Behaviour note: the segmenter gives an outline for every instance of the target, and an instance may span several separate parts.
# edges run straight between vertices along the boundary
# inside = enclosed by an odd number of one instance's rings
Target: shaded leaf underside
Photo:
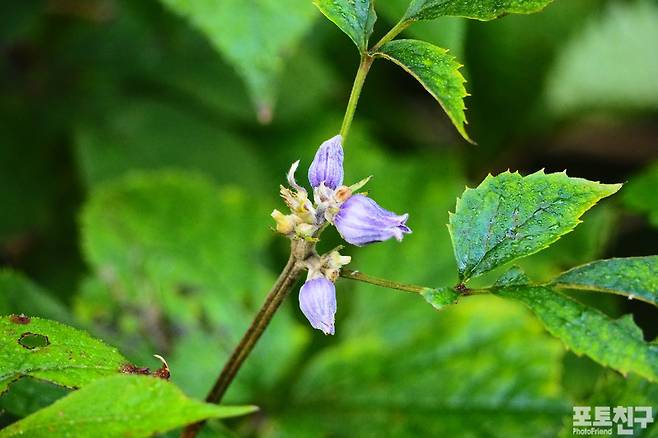
[[[153,377],[122,375],[101,379],[61,399],[49,406],[0,431],[0,437],[25,436],[38,437],[66,436],[87,437],[106,437],[129,436],[134,438],[145,437],[200,420],[208,418],[222,418],[243,415],[254,411],[255,407],[245,406],[217,406],[189,399],[174,384]]]

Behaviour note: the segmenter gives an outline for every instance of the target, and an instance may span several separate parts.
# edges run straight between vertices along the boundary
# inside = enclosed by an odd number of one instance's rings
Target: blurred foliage
[[[657,109],[658,91],[655,78],[658,77],[658,59],[652,46],[648,41],[658,41],[658,28],[655,24],[658,20],[658,5],[649,1],[624,4],[611,4],[604,12],[602,16],[588,21],[582,30],[569,41],[562,50],[548,78],[547,94],[548,104],[558,116],[581,109],[608,110],[612,108],[641,109]]]
[[[354,337],[319,354],[300,377],[294,388],[292,401],[283,405],[284,414],[274,427],[273,436],[313,436],[318,435],[357,436],[502,436],[553,436],[561,422],[561,416],[570,413],[566,401],[560,397],[559,383],[561,350],[559,343],[547,337],[533,319],[521,309],[491,297],[451,308],[433,319],[431,310],[416,315],[420,323],[410,326],[407,319],[393,317],[391,322],[399,328],[407,321],[404,340],[392,340],[386,336],[373,335]]]
[[[200,29],[235,68],[244,79],[256,106],[259,119],[266,122],[271,119],[277,84],[284,65],[283,57],[294,48],[308,28],[314,17],[314,11],[310,2],[301,2],[297,0],[257,0],[249,2],[238,0],[225,1],[219,0],[162,0],[171,9],[185,16]]]
[[[653,226],[658,227],[658,198],[655,191],[658,186],[658,161],[645,170],[641,172],[630,180],[623,199],[626,205],[631,209],[639,213],[643,213],[647,215],[650,222]]]
[[[173,381],[189,395],[202,398],[218,370],[260,304],[287,252],[286,243],[272,234],[269,215],[290,162],[310,163],[317,145],[337,132],[358,61],[352,42],[305,1],[253,1],[24,0],[0,5],[0,264],[0,308],[3,314],[23,312],[72,324],[110,342],[134,363],[153,363],[153,352],[168,359]],[[548,249],[519,262],[532,279],[544,281],[567,268],[603,257],[655,254],[658,246],[655,163],[658,158],[658,107],[656,2],[652,0],[556,0],[540,14],[513,16],[487,23],[447,17],[413,24],[402,34],[448,48],[465,66],[469,133],[479,146],[465,144],[439,106],[414,79],[395,66],[377,60],[368,78],[346,148],[346,182],[374,175],[367,188],[384,207],[410,213],[411,234],[403,241],[347,250],[353,257],[352,269],[405,282],[439,287],[458,281],[446,223],[465,184],[476,185],[487,174],[511,169],[527,174],[542,168],[609,183],[629,181],[618,196],[584,216],[584,223]],[[563,350],[519,304],[474,296],[438,313],[418,297],[341,279],[338,283],[337,336],[328,339],[306,327],[292,293],[229,392],[228,401],[259,404],[261,412],[229,423],[230,428],[243,436],[318,436],[446,434],[456,436],[554,436],[570,421],[572,404],[655,404],[655,386],[633,376],[625,379]],[[14,422],[67,392],[24,378],[0,398],[2,425]],[[658,312],[649,304],[593,294],[583,299],[614,317],[630,311],[649,342],[658,334]],[[380,1],[373,39],[382,35],[406,11],[406,0]],[[223,435],[225,428],[213,423],[208,436]],[[331,249],[340,239],[330,235],[322,248]],[[476,281],[491,281],[503,268]]]

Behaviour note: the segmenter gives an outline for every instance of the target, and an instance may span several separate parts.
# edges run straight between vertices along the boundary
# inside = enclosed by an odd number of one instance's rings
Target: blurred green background
[[[271,231],[270,210],[281,207],[277,191],[292,160],[308,166],[318,145],[338,131],[359,57],[350,40],[315,10],[309,0],[235,0],[199,2],[140,0],[19,0],[0,5],[0,305],[3,314],[22,309],[91,330],[143,366],[159,366],[151,354],[160,353],[171,363],[172,379],[191,395],[201,398],[259,306],[287,253],[286,242]],[[658,243],[658,3],[654,1],[557,0],[543,12],[484,23],[451,18],[416,24],[403,34],[448,47],[466,67],[468,131],[478,146],[463,142],[439,106],[414,79],[392,64],[377,60],[367,80],[346,149],[346,182],[374,175],[368,189],[384,207],[410,213],[413,232],[402,244],[390,242],[347,251],[353,256],[352,268],[400,281],[437,286],[456,282],[455,266],[445,222],[464,186],[509,168],[526,174],[542,168],[609,183],[628,182],[620,194],[592,209],[578,229],[547,250],[522,261],[523,268],[537,281],[595,258],[657,254]],[[496,299],[475,297],[438,314],[416,297],[339,280],[336,337],[326,337],[307,326],[292,294],[235,382],[226,401],[258,404],[262,411],[247,418],[207,427],[207,436],[569,436],[572,404],[658,404],[658,388],[634,377],[626,379],[563,350],[522,307]],[[2,424],[10,423],[62,395],[65,390],[25,380],[0,398]],[[613,316],[631,312],[649,341],[658,335],[658,312],[648,304],[614,297],[578,295]],[[374,37],[382,36],[406,8],[404,0],[380,0]],[[340,242],[335,233],[322,246],[328,250]]]

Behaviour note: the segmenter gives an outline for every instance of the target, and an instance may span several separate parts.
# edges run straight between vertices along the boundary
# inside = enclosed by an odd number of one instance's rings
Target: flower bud
[[[299,222],[299,218],[294,215],[285,215],[276,209],[271,213],[271,217],[275,220],[276,224],[276,231],[282,234],[287,235],[293,232],[295,228],[295,225]]]
[[[338,212],[333,218],[334,224],[344,240],[357,246],[362,246],[370,243],[388,240],[393,237],[401,241],[404,234],[411,233],[411,229],[405,225],[409,214],[398,215],[382,208],[372,199],[364,195],[357,194],[352,196],[342,204]]]
[[[351,257],[342,255],[336,250],[334,250],[328,253],[327,253],[322,256],[321,261],[322,271],[325,277],[332,281],[336,281],[339,277],[341,268],[351,262]]]
[[[322,143],[319,148],[309,169],[308,174],[309,181],[312,187],[318,187],[322,182],[327,187],[334,189],[342,185],[343,179],[343,160],[342,137],[338,135]]]
[[[324,333],[333,335],[335,330],[334,324],[337,305],[336,302],[336,293],[334,283],[323,277],[319,277],[311,280],[307,280],[300,290],[299,297],[300,308],[308,320],[312,327],[320,330]]]

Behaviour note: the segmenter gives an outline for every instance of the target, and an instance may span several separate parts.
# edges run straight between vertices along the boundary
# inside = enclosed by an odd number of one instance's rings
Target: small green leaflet
[[[369,38],[373,30],[374,24],[377,18],[374,8],[374,0],[314,0],[314,3],[324,15],[350,37],[362,54],[367,52]]]
[[[6,390],[11,382],[23,376],[31,376],[69,387],[80,387],[102,377],[119,373],[121,367],[129,362],[115,349],[81,331],[54,321],[45,320],[40,318],[13,315],[0,317],[0,393]]]
[[[435,308],[435,309],[440,310],[449,305],[456,303],[459,295],[456,291],[451,288],[446,287],[436,288],[437,289],[428,288],[424,291],[421,294],[425,300]]]
[[[566,346],[577,354],[584,354],[601,364],[617,370],[623,373],[632,372],[652,381],[658,381],[658,344],[644,342],[642,332],[629,314],[615,321],[598,310],[584,305],[555,290],[544,287],[522,286],[515,287],[511,286],[502,288],[495,292],[497,295],[522,302],[536,314],[550,333],[561,339]]]
[[[540,11],[553,0],[413,0],[403,17],[403,21],[431,20],[443,16],[454,16],[475,19],[483,21],[487,21],[495,19],[508,14],[528,14]]]
[[[562,274],[553,281],[553,285],[563,288],[613,293],[627,296],[631,299],[636,298],[658,306],[658,256],[641,257],[619,258],[597,261],[574,268]]]
[[[480,275],[510,261],[535,253],[545,248],[576,227],[580,222],[580,216],[603,198],[611,195],[620,189],[621,184],[603,184],[579,178],[568,177],[565,172],[546,174],[542,171],[523,177],[518,172],[512,173],[508,171],[494,177],[490,175],[475,189],[467,188],[461,198],[457,200],[455,212],[450,214],[449,227],[460,278],[465,281],[472,277]]]
[[[465,80],[459,70],[461,66],[447,50],[423,41],[402,39],[389,42],[383,45],[374,55],[385,58],[397,64],[417,79],[423,86],[441,105],[461,135],[468,141],[472,142],[465,130],[464,126],[466,122],[464,98],[468,95],[464,86]]]
[[[284,66],[284,56],[293,50],[309,28],[314,18],[314,11],[310,3],[291,0],[161,0],[173,11],[189,19],[192,24],[205,34],[218,51],[223,55],[245,81],[261,121],[269,121],[274,103],[277,85]]]
[[[224,418],[244,415],[257,410],[252,406],[217,406],[187,398],[174,384],[154,377],[130,375],[119,375],[98,380],[0,431],[0,437],[29,436],[34,438],[60,436],[91,437],[108,437],[128,436],[132,438],[146,437],[201,420],[209,418]]]

